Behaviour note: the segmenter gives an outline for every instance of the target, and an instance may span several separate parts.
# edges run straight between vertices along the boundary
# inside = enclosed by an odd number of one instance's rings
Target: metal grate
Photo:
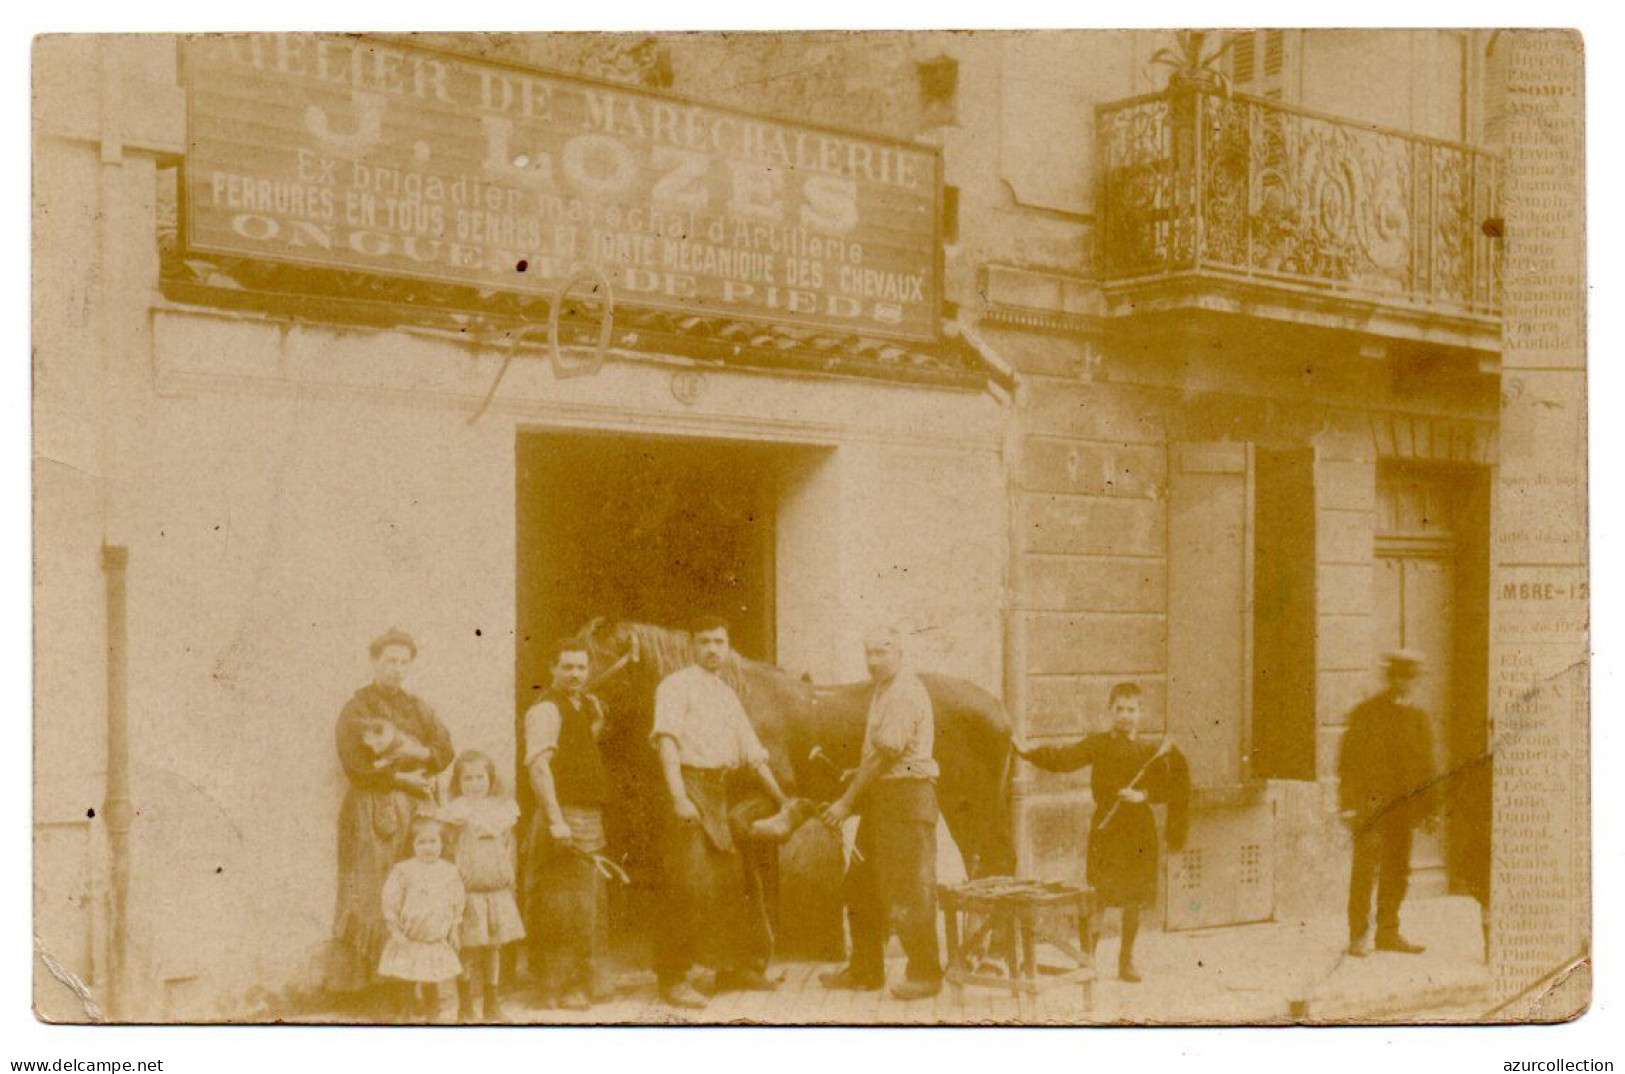
[[[1239,882],[1245,886],[1256,886],[1262,881],[1262,849],[1259,844],[1249,843],[1241,845],[1240,852],[1240,875]]]
[[[1500,248],[1478,226],[1482,219],[1499,216],[1498,159],[1484,151],[1329,117],[1268,100],[1189,85],[1097,108],[1101,274],[1107,282],[1142,288],[1152,278],[1188,274],[1241,277],[1293,286],[1305,283],[1348,299],[1423,306],[1471,315],[1493,315],[1500,306]],[[1279,76],[1264,92],[1281,92]]]
[[[1182,852],[1180,866],[1181,883],[1186,891],[1195,891],[1201,887],[1203,870],[1202,852],[1200,848],[1188,848]]]

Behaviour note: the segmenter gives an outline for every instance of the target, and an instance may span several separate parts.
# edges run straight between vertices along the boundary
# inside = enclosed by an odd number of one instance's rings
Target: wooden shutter
[[[1240,33],[1228,53],[1230,83],[1236,92],[1278,100],[1289,100],[1295,97],[1294,63],[1296,56],[1296,31],[1267,29]]]
[[[1247,443],[1173,444],[1169,470],[1168,578],[1168,728],[1190,760],[1193,783],[1200,788],[1236,787],[1246,780],[1250,741],[1253,590],[1253,448]]]

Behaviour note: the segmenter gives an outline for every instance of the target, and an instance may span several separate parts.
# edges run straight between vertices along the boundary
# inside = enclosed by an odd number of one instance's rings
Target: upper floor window
[[[1298,32],[1279,29],[1268,29],[1238,33],[1229,50],[1229,80],[1234,91],[1273,100],[1293,101],[1297,95],[1292,86],[1298,51],[1296,39]]]

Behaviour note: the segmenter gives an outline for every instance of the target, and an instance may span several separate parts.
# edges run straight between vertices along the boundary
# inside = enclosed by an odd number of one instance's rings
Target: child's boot
[[[498,988],[495,983],[487,983],[484,994],[484,1003],[483,1020],[488,1023],[504,1023],[508,1021],[508,1015],[500,1000]]]
[[[475,1021],[471,992],[473,985],[468,977],[458,979],[457,985],[458,991],[458,1002],[457,1019],[459,1023],[467,1024]]]
[[[392,986],[392,1018],[397,1024],[406,1025],[412,1024],[416,1019],[418,1002],[415,985],[407,982],[402,982]]]

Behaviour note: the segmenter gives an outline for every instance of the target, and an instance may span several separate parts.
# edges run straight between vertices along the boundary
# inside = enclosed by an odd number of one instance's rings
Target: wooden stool
[[[1061,984],[1081,985],[1085,1012],[1092,1009],[1094,935],[1091,930],[1092,893],[1090,889],[1061,883],[990,876],[956,886],[940,886],[938,896],[944,917],[948,964],[945,977],[961,1001],[965,984],[1007,989],[1015,996],[1036,996],[1043,987]],[[1037,951],[1040,943],[1055,948],[1072,961],[1055,973],[1039,974]],[[1004,962],[1006,973],[988,972],[987,964],[997,958]]]

